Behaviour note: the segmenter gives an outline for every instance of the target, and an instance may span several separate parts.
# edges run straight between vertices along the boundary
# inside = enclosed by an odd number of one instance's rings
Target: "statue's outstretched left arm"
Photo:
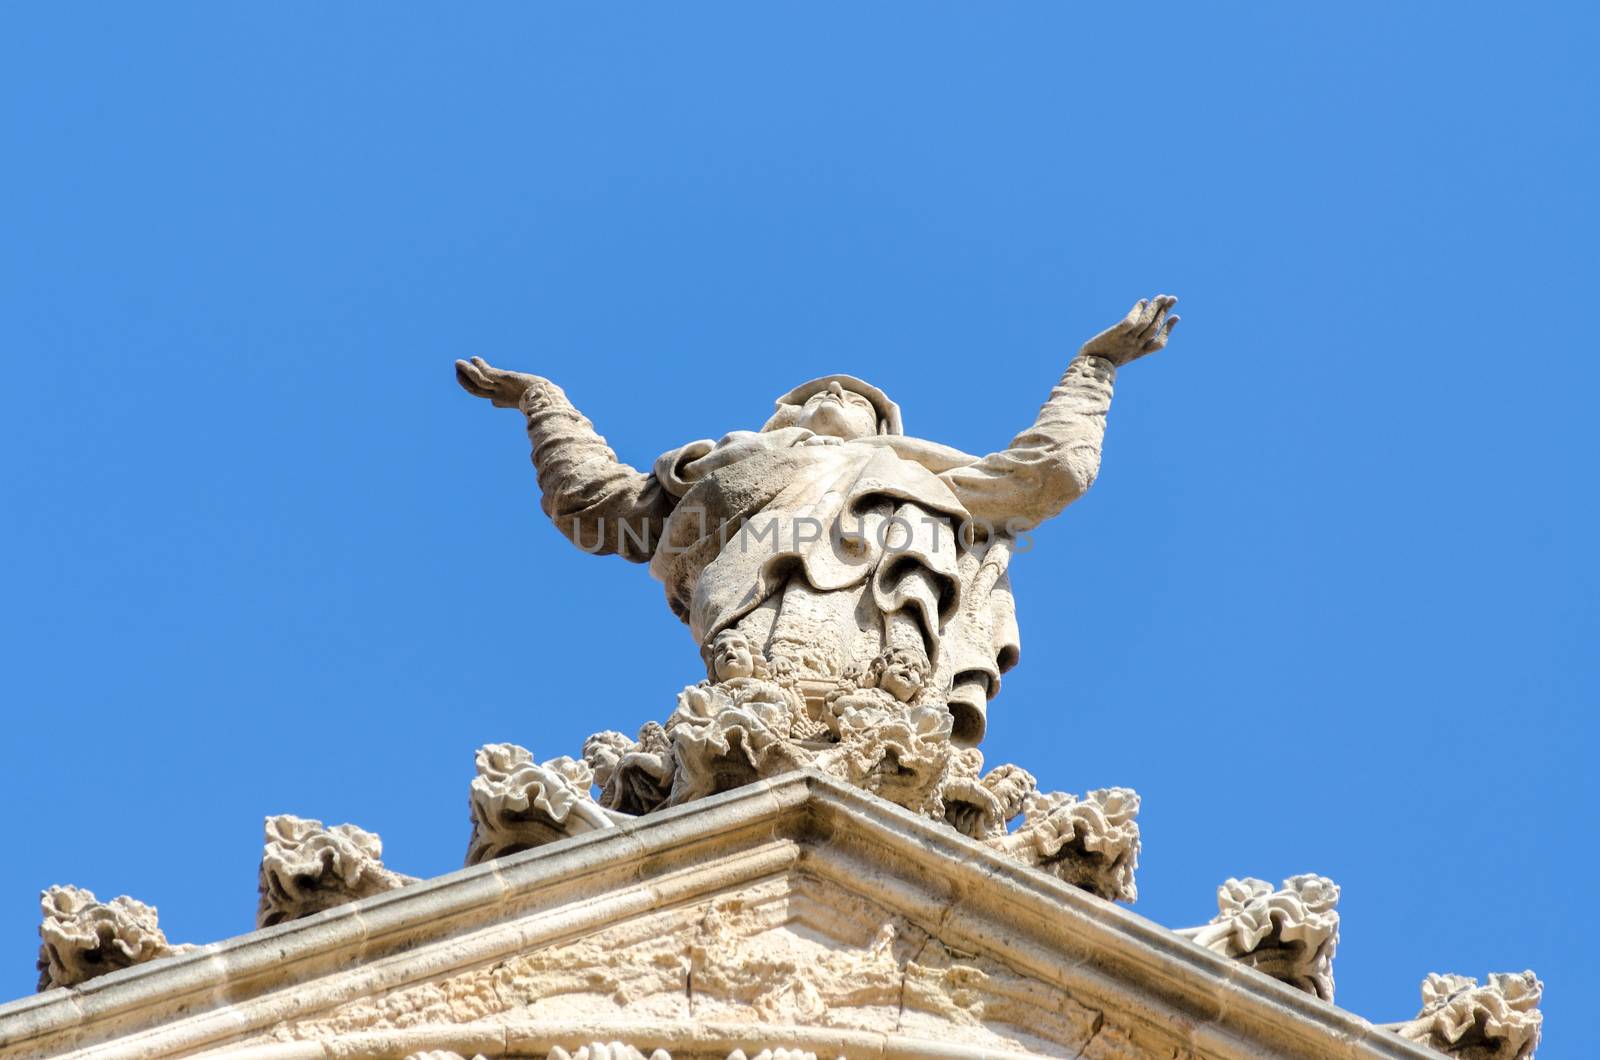
[[[1138,302],[1123,320],[1085,343],[1043,406],[1033,426],[1016,436],[1007,448],[972,464],[941,473],[974,520],[997,529],[1028,530],[1056,515],[1090,488],[1098,472],[1107,413],[1110,407],[1117,368],[1164,347],[1178,317],[1169,312],[1176,299],[1165,295]]]

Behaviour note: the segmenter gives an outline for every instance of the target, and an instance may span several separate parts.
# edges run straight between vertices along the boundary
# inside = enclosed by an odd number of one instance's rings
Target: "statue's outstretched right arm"
[[[597,554],[616,554],[632,562],[648,562],[676,501],[652,473],[642,472],[621,462],[592,425],[570,402],[560,387],[543,377],[495,369],[480,358],[456,362],[457,380],[469,393],[488,399],[497,407],[518,408],[525,416],[541,498],[541,508],[562,534],[585,551]]]

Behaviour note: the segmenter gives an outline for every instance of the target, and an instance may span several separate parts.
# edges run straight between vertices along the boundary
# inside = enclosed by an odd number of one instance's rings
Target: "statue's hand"
[[[539,377],[495,368],[479,357],[473,357],[470,361],[460,360],[455,361],[456,378],[459,384],[470,393],[476,396],[489,399],[496,407],[517,408],[522,395],[531,387],[540,381]]]
[[[1180,317],[1168,313],[1178,299],[1167,295],[1159,295],[1154,298],[1137,302],[1124,319],[1085,343],[1079,355],[1101,357],[1120,367],[1134,360],[1163,348]]]

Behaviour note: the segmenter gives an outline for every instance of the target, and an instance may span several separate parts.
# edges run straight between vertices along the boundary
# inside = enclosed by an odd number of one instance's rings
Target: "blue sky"
[[[1593,925],[1597,643],[1595,14],[1589,5],[809,5],[9,6],[0,35],[0,439],[1,804],[0,997],[30,992],[39,889],[63,881],[155,903],[173,940],[206,942],[251,928],[262,816],[286,811],[379,831],[392,868],[427,876],[460,866],[474,748],[514,740],[545,756],[577,751],[586,733],[664,717],[698,660],[644,569],[579,553],[541,519],[519,420],[459,392],[450,361],[466,354],[555,378],[635,466],[686,440],[760,425],[784,389],[829,370],[866,376],[903,404],[908,432],[985,453],[1026,425],[1079,344],[1142,296],[1172,290],[1184,319],[1169,349],[1121,375],[1100,483],[1015,563],[1023,657],[991,711],[989,761],[1018,761],[1055,789],[1132,785],[1144,795],[1140,913],[1173,927],[1207,920],[1224,877],[1324,872],[1344,886],[1338,1003],[1376,1021],[1410,1017],[1424,973],[1536,969],[1546,981],[1546,1056],[1576,1055],[1600,980],[1584,940]]]

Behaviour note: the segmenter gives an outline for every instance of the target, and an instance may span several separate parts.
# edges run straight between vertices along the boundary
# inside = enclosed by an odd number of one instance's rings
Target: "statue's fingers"
[[[1181,318],[1176,315],[1170,315],[1164,322],[1153,338],[1149,339],[1145,344],[1143,352],[1154,352],[1162,348],[1166,345],[1172,331]]]
[[[1142,325],[1143,320],[1148,308],[1148,300],[1140,299],[1130,310],[1119,326],[1125,329],[1137,331]]]
[[[1154,337],[1165,315],[1165,309],[1153,300],[1152,305],[1153,311],[1142,320],[1136,332],[1136,337],[1141,341],[1147,341]]]
[[[1166,311],[1168,304],[1165,295],[1159,295],[1147,300],[1147,307],[1141,321],[1141,330],[1148,331],[1157,325]]]
[[[492,378],[481,369],[481,359],[473,358],[478,364],[457,360],[456,365],[456,375],[458,383],[470,393],[475,396],[492,398],[497,394],[497,389]]]
[[[1152,311],[1141,332],[1141,338],[1148,340],[1154,340],[1160,334],[1164,325],[1163,321],[1171,307],[1177,301],[1174,297],[1166,295],[1159,295],[1151,301]]]

